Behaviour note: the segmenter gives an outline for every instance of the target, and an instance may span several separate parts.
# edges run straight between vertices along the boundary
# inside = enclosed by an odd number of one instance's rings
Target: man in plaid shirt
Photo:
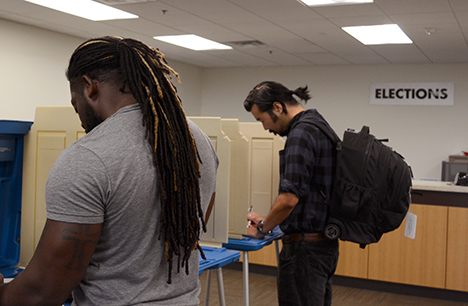
[[[300,121],[307,120],[319,121],[329,126],[323,117],[314,109],[304,109],[292,95],[295,95],[305,102],[311,98],[306,87],[300,87],[293,91],[278,83],[268,81],[256,85],[244,102],[245,109],[253,114],[256,120],[261,122],[265,130],[281,136],[287,136],[285,147],[280,153],[280,179],[279,194],[266,219],[255,213],[247,215],[252,225],[248,230],[248,235],[260,239],[278,225],[284,233],[279,266],[278,289],[279,305],[331,305],[332,286],[331,279],[335,271],[338,259],[338,240],[329,240],[322,235],[328,216],[328,207],[326,201],[330,197],[334,176],[336,157],[334,145],[315,125]]]

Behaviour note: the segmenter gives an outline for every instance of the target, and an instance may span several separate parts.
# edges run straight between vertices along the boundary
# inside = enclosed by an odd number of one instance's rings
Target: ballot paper
[[[405,232],[405,236],[411,239],[415,239],[416,230],[417,216],[414,214],[410,212],[408,212],[406,217]]]

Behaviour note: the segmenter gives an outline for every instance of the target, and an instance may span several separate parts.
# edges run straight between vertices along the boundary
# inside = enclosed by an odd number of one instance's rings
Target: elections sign
[[[372,83],[370,89],[370,104],[375,105],[438,105],[449,106],[454,105],[454,83]]]

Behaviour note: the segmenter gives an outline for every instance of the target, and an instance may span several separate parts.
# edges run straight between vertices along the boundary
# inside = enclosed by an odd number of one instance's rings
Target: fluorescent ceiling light
[[[394,24],[388,24],[384,25],[364,26],[343,27],[342,29],[361,42],[366,45],[391,44],[411,44],[412,40],[404,33],[398,25]]]
[[[138,16],[103,4],[94,1],[88,0],[25,0],[25,1],[50,8],[56,10],[73,15],[95,21],[109,20],[116,19],[125,19],[138,18]]]
[[[373,3],[373,0],[297,0],[308,6],[319,6],[338,5],[350,4],[369,3]]]
[[[186,48],[198,51],[205,50],[219,50],[232,49],[232,47],[209,40],[193,34],[186,35],[180,35],[160,36],[156,36],[152,38]]]

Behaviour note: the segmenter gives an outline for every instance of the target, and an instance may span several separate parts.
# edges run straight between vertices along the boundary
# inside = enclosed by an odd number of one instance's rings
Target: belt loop
[[[304,232],[301,232],[301,241],[305,241],[305,236]]]

